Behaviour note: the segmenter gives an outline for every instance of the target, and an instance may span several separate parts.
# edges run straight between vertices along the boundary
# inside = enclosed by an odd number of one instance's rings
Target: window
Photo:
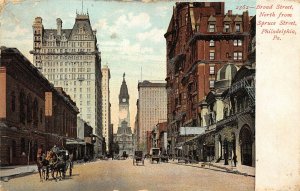
[[[33,122],[34,126],[37,126],[38,124],[38,102],[36,98],[35,97],[33,104]]]
[[[243,59],[242,52],[234,52],[234,60],[242,60]]]
[[[209,83],[210,81],[210,88],[214,88],[214,80],[210,80]]]
[[[242,46],[242,40],[238,40],[238,46]]]
[[[214,40],[210,40],[209,45],[210,47],[214,47],[215,45],[215,41]]]
[[[40,123],[43,123],[43,111],[41,107],[40,112]]]
[[[241,23],[240,25],[239,23],[235,25],[236,32],[241,32]]]
[[[215,67],[214,66],[210,66],[210,74],[215,74]]]
[[[11,109],[13,113],[15,110],[15,93],[14,90],[11,94]]]
[[[31,122],[32,120],[32,108],[31,104],[32,106],[31,101],[31,97],[29,93],[27,97],[27,103],[26,101],[27,107],[27,122]]]
[[[230,24],[225,24],[224,27],[224,32],[230,32]]]
[[[199,24],[196,24],[196,32],[199,32],[199,26],[200,28]]]
[[[215,24],[209,24],[209,32],[215,32]]]
[[[21,150],[21,154],[22,156],[24,152],[25,155],[25,138],[21,138],[21,144],[20,142]]]
[[[234,40],[234,46],[242,46],[242,40]]]
[[[214,51],[210,51],[209,55],[209,59],[212,60],[216,59],[215,58],[215,52]]]

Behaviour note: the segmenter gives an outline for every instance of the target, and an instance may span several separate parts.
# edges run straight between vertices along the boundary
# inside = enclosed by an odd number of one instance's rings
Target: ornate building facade
[[[62,87],[64,91],[68,93],[77,104],[79,108],[80,112],[79,116],[93,127],[93,132],[97,137],[95,148],[95,153],[100,155],[102,151],[102,104],[101,81],[102,77],[101,72],[101,55],[98,49],[96,34],[96,30],[92,29],[88,14],[77,14],[76,16],[74,25],[72,29],[63,29],[62,25],[62,21],[59,17],[56,21],[57,23],[57,29],[45,29],[43,25],[41,17],[36,17],[33,24],[33,51],[30,52],[33,54],[33,63],[54,86]]]
[[[129,97],[127,85],[125,79],[125,72],[123,75],[123,79],[119,95],[119,124],[118,128],[117,133],[114,138],[114,142],[118,144],[119,148],[119,154],[123,154],[123,152],[125,152],[130,155],[132,155],[134,147],[133,142],[133,134],[130,126],[130,122],[129,101]]]
[[[199,126],[202,122],[201,109],[200,105],[205,99],[209,92],[215,89],[215,83],[217,71],[224,65],[230,61],[237,66],[241,66],[247,59],[249,40],[249,16],[247,11],[240,14],[233,14],[230,9],[225,15],[224,9],[225,5],[224,2],[195,2],[191,3],[176,3],[168,29],[165,35],[167,48],[167,72],[166,79],[167,83],[168,111],[168,140],[170,147],[169,153],[175,154],[175,147],[178,142],[177,138],[179,128],[185,126]]]

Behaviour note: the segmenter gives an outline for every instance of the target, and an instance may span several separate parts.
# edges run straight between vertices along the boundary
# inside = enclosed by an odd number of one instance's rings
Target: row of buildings
[[[247,10],[241,14],[233,14],[231,10],[225,13],[225,2],[193,2],[191,3],[176,3],[167,31],[164,36],[166,40],[167,67],[166,82],[161,83],[146,81],[138,83],[139,97],[137,104],[137,113],[135,123],[136,145],[135,149],[142,150],[148,155],[152,147],[160,148],[162,153],[166,153],[171,157],[182,157],[194,161],[210,161],[228,164],[229,159],[237,165],[255,166],[255,17],[249,16]]]
[[[47,149],[55,144],[66,147],[66,145],[79,156],[90,155],[98,157],[111,151],[112,139],[112,134],[110,94],[109,86],[110,74],[109,68],[105,65],[101,70],[101,53],[98,48],[96,33],[92,28],[88,14],[77,14],[73,28],[69,29],[63,29],[61,19],[56,19],[57,29],[45,29],[41,17],[35,17],[33,25],[33,48],[30,52],[33,56],[33,65],[16,49],[1,47],[1,54],[1,95],[1,114],[0,118],[1,124],[1,164],[23,164],[27,157],[27,162],[35,159],[37,147],[42,146]]]
[[[233,14],[231,10],[225,13],[225,2],[194,2],[190,3],[176,3],[165,37],[166,41],[167,63],[166,87],[167,91],[167,118],[168,154],[174,157],[188,157],[195,160],[223,162],[227,165],[229,159],[235,160],[238,164],[255,166],[255,17],[249,16],[247,10],[241,14]]]

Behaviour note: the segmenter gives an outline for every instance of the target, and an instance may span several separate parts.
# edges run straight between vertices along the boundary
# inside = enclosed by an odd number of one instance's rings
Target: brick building
[[[77,115],[79,112],[76,106],[75,102],[73,102],[69,95],[66,94],[61,87],[56,87],[51,91],[45,93],[45,115],[46,125],[45,123],[47,133],[46,138],[47,145],[46,149],[50,149],[55,144],[61,147],[67,148],[67,143],[72,139],[77,139]],[[75,153],[77,145],[68,144],[68,149]]]
[[[0,165],[15,165],[31,163],[36,160],[37,148],[41,146],[45,149],[52,147],[51,142],[49,142],[50,136],[53,140],[56,137],[65,140],[69,137],[76,138],[76,116],[78,111],[74,102],[70,101],[65,93],[57,91],[40,72],[15,48],[11,48],[1,47],[0,82],[0,133],[1,137],[0,156]],[[65,111],[65,117],[57,112],[56,108],[60,111]],[[50,105],[54,106],[54,110],[49,110]],[[48,95],[52,95],[52,100],[48,99]],[[48,123],[49,119],[52,123]],[[75,124],[73,120],[75,118]]]
[[[201,123],[201,109],[199,105],[206,97],[209,92],[214,89],[214,82],[216,79],[216,72],[224,65],[230,61],[237,66],[243,65],[247,58],[249,39],[249,16],[247,11],[240,14],[233,14],[230,9],[225,15],[224,8],[224,2],[194,2],[192,3],[177,3],[173,10],[173,14],[167,31],[165,35],[167,48],[167,74],[166,78],[167,84],[168,110],[168,142],[170,146],[169,153],[174,154],[178,133],[178,129],[182,126],[199,126]]]

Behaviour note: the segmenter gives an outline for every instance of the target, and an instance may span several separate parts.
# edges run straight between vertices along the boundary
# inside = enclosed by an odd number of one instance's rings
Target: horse
[[[37,166],[40,178],[40,181],[43,182],[43,180],[47,180],[49,177],[49,168],[48,164],[49,166],[49,162],[50,161],[46,160],[45,156],[38,156],[37,159]]]

